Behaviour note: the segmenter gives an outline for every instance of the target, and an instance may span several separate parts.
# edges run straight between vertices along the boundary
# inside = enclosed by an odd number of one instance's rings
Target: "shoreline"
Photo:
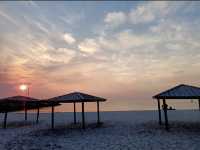
[[[106,110],[104,111],[105,110],[100,110],[100,113],[105,112],[146,112],[159,111],[156,109],[146,110],[146,109],[144,110],[118,110],[120,111],[114,110],[109,110],[111,111]],[[168,112],[175,111],[199,111],[199,109],[197,108],[192,109],[188,108],[189,109],[182,109],[168,110]],[[73,113],[73,111],[57,111],[55,106],[55,113]],[[49,111],[43,111],[41,108],[40,110],[41,115],[43,113],[51,113],[51,108],[49,108]],[[30,109],[32,110],[28,110],[28,113],[36,113],[36,109]],[[12,112],[8,112],[11,113],[24,113],[24,111],[14,111]],[[87,111],[86,109],[85,113],[96,113],[96,111]],[[81,113],[81,111],[76,111],[77,113]]]

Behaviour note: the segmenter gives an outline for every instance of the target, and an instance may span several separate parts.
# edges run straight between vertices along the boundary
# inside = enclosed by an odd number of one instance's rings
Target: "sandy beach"
[[[42,113],[40,117],[40,123],[35,125],[35,120],[36,114],[32,113],[28,115],[28,121],[24,123],[24,113],[8,113],[8,129],[0,129],[0,149],[3,150],[64,150],[68,149],[73,150],[98,150],[102,149],[111,150],[116,150],[123,149],[127,150],[162,149],[180,149],[184,150],[193,149],[199,149],[200,144],[200,112],[197,110],[180,110],[176,111],[169,111],[169,118],[171,127],[170,132],[165,131],[164,126],[159,126],[157,119],[157,111],[138,111],[116,112],[101,112],[101,120],[105,123],[100,127],[95,126],[96,118],[96,113],[88,112],[86,115],[87,128],[84,130],[80,128],[80,123],[73,125],[73,113],[55,113],[55,130],[51,131],[50,113]],[[81,114],[78,113],[78,120],[81,121]],[[3,119],[3,115],[1,113],[1,119]]]

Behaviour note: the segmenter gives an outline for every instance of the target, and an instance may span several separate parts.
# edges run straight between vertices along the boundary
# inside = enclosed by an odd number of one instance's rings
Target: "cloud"
[[[71,62],[72,60],[76,55],[76,51],[72,49],[66,48],[59,48],[49,47],[47,46],[45,51],[40,51],[40,47],[35,47],[35,50],[37,50],[34,54],[33,52],[33,56],[28,56],[27,54],[28,60],[24,65],[25,66],[31,70],[36,71],[41,71],[45,73],[45,72],[52,71],[57,71],[61,68],[62,68]]]
[[[198,60],[200,55],[197,55],[200,47],[198,43],[200,36],[198,36],[199,29],[195,27],[197,27],[198,21],[192,22],[186,22],[184,17],[179,18],[175,15],[171,14],[172,12],[169,12],[172,8],[169,8],[167,4],[165,5],[155,5],[160,7],[154,12],[155,18],[151,21],[157,20],[153,24],[149,24],[145,30],[145,32],[135,31],[135,28],[122,30],[122,29],[112,32],[105,32],[105,34],[102,34],[95,38],[95,43],[97,43],[101,49],[101,53],[97,53],[99,58],[102,54],[107,62],[102,64],[105,72],[112,74],[112,78],[116,81],[125,83],[130,81],[133,85],[137,80],[144,83],[145,82],[153,81],[158,82],[163,79],[168,79],[177,78],[177,74],[173,73],[181,70],[185,68],[189,72],[194,69],[195,70],[193,74],[199,74],[200,72],[195,69],[199,64]],[[173,6],[173,11],[174,12],[177,11],[177,6],[175,9]],[[167,10],[162,11],[163,8],[167,8]],[[162,14],[165,17],[162,20]]]
[[[135,9],[132,9],[129,14],[130,22],[134,24],[147,23],[154,21],[155,19],[161,17],[165,17],[169,12],[169,4],[168,2],[160,1],[161,2],[155,1],[157,2],[150,2],[146,4],[140,5]]]
[[[150,11],[145,8],[144,6],[142,6],[138,7],[136,10],[132,10],[129,15],[130,15],[130,19],[131,23],[136,24],[140,23],[144,23],[152,21],[155,19],[155,15]]]
[[[189,41],[192,36],[191,35],[192,30],[195,30],[193,27],[193,29],[190,27],[190,23],[186,23],[182,21],[176,21],[176,19],[169,19],[169,18],[165,20],[162,20],[157,24],[149,28],[152,33],[155,34],[159,35],[162,38],[166,40],[181,41],[185,40]]]
[[[90,54],[93,54],[98,51],[99,47],[99,46],[94,39],[86,39],[78,45],[79,50],[82,52]]]
[[[110,25],[115,27],[125,23],[126,21],[126,14],[122,12],[111,12],[107,14],[104,20],[104,22],[105,22]]]
[[[65,63],[65,64],[70,62],[73,58],[74,56],[75,58],[76,52],[76,51],[71,49],[65,48],[57,48],[59,49],[55,49],[52,51],[50,52],[52,53],[48,52],[49,54],[49,59],[54,62],[61,62]]]
[[[139,47],[147,45],[151,45],[157,42],[159,42],[159,38],[158,37],[146,34],[137,34],[131,30],[130,29],[127,29],[120,31],[112,34],[99,36],[100,37],[96,38],[95,42],[98,43],[99,47],[101,47],[101,52],[103,49],[107,51],[118,52],[118,51],[129,52],[130,49],[134,49]]]
[[[128,30],[126,30],[121,32],[117,34],[116,35],[117,40],[118,38],[119,47],[123,48],[124,49],[135,48],[139,46],[148,45],[152,44],[159,41],[160,40],[154,37],[156,36],[143,35],[139,35],[135,34]]]
[[[65,33],[63,36],[64,40],[69,44],[73,44],[77,41],[76,40],[70,33]]]
[[[152,22],[158,19],[162,19],[166,17],[171,14],[174,14],[177,10],[181,8],[185,8],[185,5],[187,5],[187,3],[183,2],[179,4],[173,3],[175,2],[158,1],[155,1],[151,2],[140,4],[135,8],[133,8],[127,13],[119,11],[120,12],[109,12],[104,19],[104,22],[110,25],[110,26],[115,27],[126,23],[135,24],[143,24]]]

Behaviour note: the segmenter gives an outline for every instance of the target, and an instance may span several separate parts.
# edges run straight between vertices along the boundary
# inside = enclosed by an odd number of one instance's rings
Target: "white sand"
[[[5,130],[0,128],[0,150],[73,150],[117,150],[119,149],[128,150],[161,149],[179,149],[183,150],[200,149],[200,111],[173,111],[169,112],[169,119],[172,127],[170,132],[165,131],[163,126],[159,126],[158,124],[156,111],[139,111],[137,112],[105,112],[101,113],[101,119],[104,123],[101,127],[97,128],[94,124],[96,120],[96,113],[86,113],[86,120],[89,126],[84,130],[83,130],[71,124],[73,121],[73,113],[56,113],[55,127],[56,127],[55,131],[50,131],[51,123],[51,115],[46,113],[41,114],[39,125],[34,124],[35,120],[36,114],[29,114],[28,117],[29,121],[25,124],[23,120],[24,119],[24,115],[20,113],[8,113],[8,128]],[[78,114],[78,120],[81,121],[81,114]],[[3,120],[3,113],[0,116]]]

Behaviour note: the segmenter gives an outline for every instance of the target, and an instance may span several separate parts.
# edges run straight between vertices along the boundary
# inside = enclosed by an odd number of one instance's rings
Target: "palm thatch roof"
[[[189,85],[181,84],[179,85],[174,87],[158,94],[154,96],[153,97],[153,98],[158,99],[200,99],[200,88],[198,87],[193,86]]]
[[[13,97],[9,97],[0,99],[0,111],[1,113],[4,112],[16,111],[23,110],[24,108],[24,104],[26,104],[27,109],[32,109],[36,108],[41,105],[43,106],[43,104],[37,103],[41,101],[40,100],[35,98],[24,96],[11,96]]]
[[[52,106],[52,104],[48,102],[50,101],[44,100],[42,100],[30,97],[24,96],[11,96],[13,97],[9,97],[0,99],[0,112],[5,112],[5,110],[8,111],[16,111],[23,110],[24,108],[24,104],[26,104],[27,109],[34,109],[40,107],[40,108],[44,107],[48,107]],[[61,105],[58,103],[54,103],[53,105],[56,106]]]
[[[35,98],[24,96],[11,96],[13,97],[8,97],[0,99],[0,102],[37,102],[41,100]]]
[[[63,95],[48,99],[48,101],[57,102],[65,103],[80,102],[91,102],[102,101],[106,101],[106,99],[99,97],[83,93],[79,92],[75,92],[71,93],[68,94],[64,95]]]

